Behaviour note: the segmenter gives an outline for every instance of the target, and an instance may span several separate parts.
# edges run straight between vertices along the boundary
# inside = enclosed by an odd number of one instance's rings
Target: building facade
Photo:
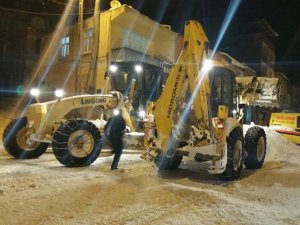
[[[145,105],[147,100],[154,100],[159,94],[166,75],[170,68],[176,61],[182,46],[182,37],[178,34],[172,31],[167,27],[160,24],[141,14],[130,6],[124,5],[100,13],[99,45],[98,43],[95,71],[95,76],[92,78],[95,92],[101,93],[104,85],[106,77],[110,77],[112,81],[113,89],[126,94],[130,82],[133,78],[137,80],[137,84],[136,95],[140,97],[135,103],[137,108],[140,104]],[[79,35],[77,26],[70,27],[68,32],[61,39],[58,48],[60,49],[55,58],[49,65],[49,70],[45,78],[46,84],[52,89],[63,88],[67,95],[72,95],[86,92],[89,73],[90,73],[91,59],[94,50],[94,17],[84,20],[82,53],[78,58],[79,50]],[[50,34],[43,39],[42,44],[44,50],[51,41],[51,36]]]
[[[245,62],[250,68],[254,69],[259,76],[271,77],[275,77],[275,54],[276,50],[275,46],[275,42],[278,35],[271,27],[266,20],[262,19],[262,20],[252,22],[244,25],[241,29],[240,35],[234,38],[228,50],[230,53],[232,55],[240,61]]]

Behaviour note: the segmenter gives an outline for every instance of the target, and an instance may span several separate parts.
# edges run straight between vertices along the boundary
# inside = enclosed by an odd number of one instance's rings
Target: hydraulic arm
[[[209,80],[206,73],[203,68],[202,65],[207,56],[208,40],[201,25],[195,21],[188,21],[185,26],[184,37],[184,47],[179,57],[177,62],[170,72],[163,91],[159,99],[155,102],[148,103],[148,123],[146,127],[152,127],[152,130],[146,130],[146,139],[149,151],[145,153],[143,157],[152,160],[159,153],[163,151],[176,148],[173,144],[179,141],[188,141],[188,137],[183,137],[190,132],[185,129],[193,129],[187,126],[188,122],[192,120],[193,128],[202,136],[199,141],[208,144],[211,140],[210,135],[209,104]],[[151,123],[153,116],[156,120]]]

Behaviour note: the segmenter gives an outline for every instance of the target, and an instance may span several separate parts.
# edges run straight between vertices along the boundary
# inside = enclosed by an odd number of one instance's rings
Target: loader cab
[[[212,116],[215,117],[217,116],[218,106],[221,105],[226,105],[228,108],[228,112],[229,116],[232,116],[234,108],[235,110],[236,108],[236,104],[235,77],[234,73],[229,70],[223,68],[219,68],[217,67],[212,69],[209,73],[211,92],[210,99]]]

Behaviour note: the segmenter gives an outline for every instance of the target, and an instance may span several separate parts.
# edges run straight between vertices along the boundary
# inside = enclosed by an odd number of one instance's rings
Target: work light
[[[30,94],[35,97],[39,96],[40,92],[38,88],[33,88],[30,90]]]

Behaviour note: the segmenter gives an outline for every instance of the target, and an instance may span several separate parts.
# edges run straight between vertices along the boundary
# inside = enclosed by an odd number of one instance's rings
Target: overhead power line
[[[2,7],[0,5],[0,9],[12,12],[19,13],[30,14],[41,15],[56,16],[60,16],[64,14],[60,13],[50,13],[40,12],[30,11],[17,9]],[[82,14],[91,14],[94,12],[85,12]],[[73,13],[71,14],[67,14],[70,15],[78,15],[78,13]]]
[[[53,5],[54,4],[61,5],[65,5],[66,7],[67,3],[56,0],[52,0]],[[93,8],[87,7],[85,8],[89,10],[85,10],[87,11],[94,10]]]

